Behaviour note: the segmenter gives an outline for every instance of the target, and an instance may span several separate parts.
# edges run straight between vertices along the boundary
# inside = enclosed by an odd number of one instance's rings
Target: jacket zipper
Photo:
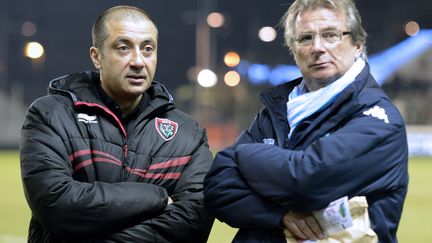
[[[128,139],[126,131],[122,124],[115,114],[112,112],[107,108],[99,104],[95,103],[86,102],[82,101],[75,101],[74,104],[75,106],[79,106],[96,107],[103,110],[103,111],[111,116],[116,122],[118,127],[120,128],[123,139],[123,151],[125,159],[123,166],[124,167],[125,167],[127,162],[128,146]]]
[[[123,144],[123,149],[125,160],[127,159],[128,151],[128,147],[127,140],[125,139],[123,140],[124,146]]]

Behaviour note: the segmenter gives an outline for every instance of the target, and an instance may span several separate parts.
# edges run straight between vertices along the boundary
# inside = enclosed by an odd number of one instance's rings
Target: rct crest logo
[[[155,125],[156,129],[161,137],[165,140],[168,141],[172,139],[176,134],[178,129],[178,123],[172,121],[168,119],[156,118],[155,121]]]
[[[386,113],[385,114],[385,109],[382,108],[378,106],[374,106],[374,107],[368,110],[363,112],[364,115],[366,115],[374,117],[384,121],[385,123],[389,123],[388,117]]]
[[[89,115],[84,113],[78,113],[77,117],[79,122],[83,122],[88,124],[90,123],[94,123],[92,124],[98,123],[97,121],[97,117],[96,115],[92,116]]]

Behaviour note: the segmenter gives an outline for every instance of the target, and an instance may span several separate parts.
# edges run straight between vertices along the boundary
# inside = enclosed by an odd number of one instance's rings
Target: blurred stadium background
[[[155,79],[164,83],[172,93],[178,106],[195,117],[207,129],[211,148],[213,153],[232,143],[241,130],[246,128],[261,106],[258,99],[259,91],[300,75],[292,57],[284,46],[282,31],[278,26],[280,18],[292,1],[272,0],[150,0],[144,1],[134,0],[64,1],[44,0],[38,1],[16,0],[0,2],[0,187],[0,242],[25,242],[29,213],[21,187],[17,149],[19,145],[19,131],[27,107],[38,97],[45,95],[49,80],[72,72],[93,69],[87,53],[91,44],[91,27],[95,18],[102,10],[118,4],[130,4],[144,8],[151,14],[159,30],[159,61]],[[377,80],[399,108],[407,123],[410,157],[411,184],[399,232],[400,242],[428,242],[432,235],[432,224],[427,219],[432,218],[432,192],[428,186],[432,181],[429,175],[432,168],[432,83],[432,2],[425,0],[404,1],[400,0],[356,0],[357,5],[362,15],[364,25],[369,35],[367,45],[371,68]],[[236,231],[217,221],[209,242],[229,242]]]

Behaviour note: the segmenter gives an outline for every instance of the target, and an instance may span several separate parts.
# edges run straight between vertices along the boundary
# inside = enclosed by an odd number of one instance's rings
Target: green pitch
[[[398,233],[399,241],[403,243],[406,242],[429,242],[432,237],[432,191],[429,186],[432,185],[432,159],[412,158],[409,163],[410,181],[408,196],[404,206],[404,210]],[[0,190],[1,195],[0,204],[0,243],[22,243],[26,242],[26,238],[30,213],[25,200],[21,184],[19,165],[19,157],[17,151],[2,151],[0,154]],[[214,225],[208,242],[213,243],[217,243],[230,242],[236,231],[225,224],[216,221]]]

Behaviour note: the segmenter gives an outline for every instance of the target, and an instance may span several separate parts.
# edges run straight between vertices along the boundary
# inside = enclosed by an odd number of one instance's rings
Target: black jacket
[[[205,201],[206,206],[220,220],[240,229],[235,239],[236,242],[285,242],[281,222],[284,212],[289,209],[308,212],[326,207],[331,202],[342,197],[366,196],[369,206],[369,213],[372,228],[378,236],[380,242],[397,242],[396,233],[401,215],[408,184],[408,150],[404,122],[398,111],[374,80],[367,65],[351,85],[346,88],[332,104],[301,122],[288,140],[290,128],[287,119],[287,101],[289,93],[302,79],[296,80],[268,90],[261,95],[261,99],[265,106],[254,120],[250,128],[241,134],[235,146],[226,149],[218,153],[204,183]]]
[[[125,123],[103,104],[97,91],[98,73],[92,72],[84,72],[63,77],[50,82],[49,95],[36,100],[28,110],[22,130],[20,154],[22,177],[25,195],[32,212],[28,242],[60,242],[65,241],[80,242],[205,242],[211,229],[212,219],[203,208],[203,179],[211,164],[212,158],[208,148],[206,134],[192,118],[175,108],[170,95],[160,83],[153,82],[147,93],[147,104],[138,106],[139,111]],[[175,201],[167,206],[168,195]]]

